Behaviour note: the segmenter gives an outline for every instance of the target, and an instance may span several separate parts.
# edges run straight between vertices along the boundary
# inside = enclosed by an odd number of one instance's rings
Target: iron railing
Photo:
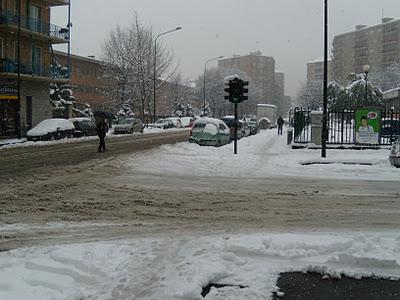
[[[346,110],[328,110],[328,133],[327,144],[346,145],[356,145],[356,134],[355,109],[348,109]],[[381,109],[381,128],[379,138],[379,145],[385,146],[390,145],[398,138],[400,137],[400,110],[386,109]],[[295,108],[291,113],[290,125],[294,127],[294,143],[304,144],[311,143],[311,122],[312,114],[310,109],[306,108]]]
[[[31,18],[23,16],[21,16],[21,28],[25,29],[52,37],[62,39],[68,42],[69,38],[69,29],[61,27],[50,23],[44,22],[38,19]],[[5,25],[18,26],[18,14],[14,12],[10,11],[2,11],[0,14],[0,25]]]

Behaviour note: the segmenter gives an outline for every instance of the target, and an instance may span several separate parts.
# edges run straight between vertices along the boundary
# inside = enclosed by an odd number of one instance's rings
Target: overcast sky
[[[205,60],[222,55],[228,58],[234,54],[245,54],[259,49],[265,56],[274,56],[276,63],[276,70],[285,72],[286,79],[286,95],[295,96],[298,83],[306,79],[306,62],[323,57],[323,0],[139,0],[71,0],[73,29],[72,42],[72,53],[85,56],[92,55],[99,57],[101,53],[101,44],[114,26],[131,24],[135,10],[143,23],[152,25],[156,32],[162,32],[180,26],[184,29],[161,38],[164,44],[172,49],[176,56],[176,62],[180,61],[180,69],[183,77],[196,78],[203,70]],[[337,34],[353,30],[356,24],[364,24],[373,25],[381,22],[382,16],[400,18],[400,0],[330,0],[330,38]],[[64,26],[67,21],[65,8],[55,8],[53,12],[52,22]]]

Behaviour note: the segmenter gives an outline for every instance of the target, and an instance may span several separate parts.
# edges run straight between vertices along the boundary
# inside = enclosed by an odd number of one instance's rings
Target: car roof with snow
[[[72,130],[76,129],[72,122],[66,119],[46,119],[41,122],[33,128],[26,133],[29,135],[44,135],[48,133],[57,131],[57,129],[62,130]]]
[[[220,126],[218,125],[223,124],[225,127],[226,125],[222,120],[213,118],[209,118],[205,117],[206,118],[202,118],[195,121],[195,125],[198,124],[204,124],[211,123],[217,126]]]
[[[71,122],[74,122],[79,121],[77,122],[88,121],[92,121],[90,118],[86,117],[75,117],[77,118],[73,118],[67,119]]]

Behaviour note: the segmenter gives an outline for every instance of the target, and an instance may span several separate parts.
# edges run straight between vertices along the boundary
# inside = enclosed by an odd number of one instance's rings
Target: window
[[[41,75],[42,56],[42,49],[39,47],[33,46],[32,49],[32,73],[36,75]]]

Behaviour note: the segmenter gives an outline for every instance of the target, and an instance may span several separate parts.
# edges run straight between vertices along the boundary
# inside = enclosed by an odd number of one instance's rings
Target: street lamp
[[[365,104],[369,103],[368,102],[368,74],[370,70],[370,65],[364,65],[363,68],[363,70],[365,74]]]
[[[206,97],[206,71],[207,65],[208,63],[216,60],[221,59],[224,57],[222,56],[218,56],[220,57],[213,58],[209,60],[206,61],[204,67],[204,73],[203,77],[204,81],[203,90],[204,88],[203,101],[203,116],[205,115]]]
[[[156,79],[157,73],[156,75],[157,59],[157,39],[162,36],[172,32],[177,31],[182,29],[182,27],[175,27],[177,28],[158,34],[156,37],[154,41],[154,62],[153,77],[154,75],[153,82],[153,94],[154,92],[153,99],[153,112],[154,116],[153,117],[155,123],[156,113]]]

